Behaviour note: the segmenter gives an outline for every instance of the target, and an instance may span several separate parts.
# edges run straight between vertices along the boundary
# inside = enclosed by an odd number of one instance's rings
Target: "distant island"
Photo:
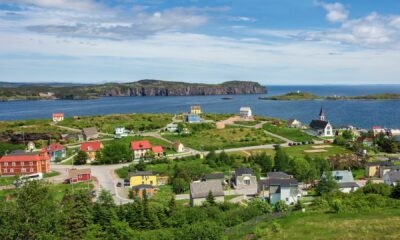
[[[73,100],[90,99],[94,99],[99,97],[120,96],[183,96],[206,95],[224,95],[247,94],[263,94],[267,93],[267,89],[256,82],[244,81],[230,81],[219,84],[209,84],[195,83],[177,82],[157,80],[145,80],[128,83],[112,83],[88,85],[72,84],[45,84],[31,83],[33,84],[10,83],[0,82],[0,101],[19,100],[65,99]]]
[[[287,100],[291,101],[302,100],[400,100],[400,94],[390,93],[377,94],[373,94],[361,96],[318,96],[311,93],[303,92],[291,92],[286,94],[277,96],[266,97],[266,96],[259,97],[260,100]]]

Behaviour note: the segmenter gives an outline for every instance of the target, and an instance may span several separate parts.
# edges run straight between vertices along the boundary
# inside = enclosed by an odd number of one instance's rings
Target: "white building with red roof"
[[[386,130],[380,126],[373,126],[372,129],[374,136],[376,136],[382,133],[385,134],[386,134]]]
[[[150,151],[154,153],[156,156],[161,157],[163,154],[163,148],[160,146],[152,146],[150,142],[147,140],[144,140],[140,141],[132,141],[131,143],[131,147],[135,159],[139,159],[145,157],[146,153]]]
[[[53,122],[60,122],[64,120],[64,113],[54,113],[53,112],[52,117]]]
[[[94,161],[96,158],[96,153],[102,149],[103,148],[103,144],[101,142],[97,141],[93,142],[85,142],[81,144],[80,150],[86,152],[88,156],[88,162]]]
[[[26,152],[22,150],[17,150],[10,153],[0,158],[0,175],[5,176],[24,175],[40,173],[46,173],[50,172],[51,167],[50,166],[50,157],[47,152],[45,148],[35,152]]]

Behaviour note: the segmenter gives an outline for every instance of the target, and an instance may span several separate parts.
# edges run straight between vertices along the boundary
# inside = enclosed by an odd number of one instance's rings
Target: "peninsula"
[[[19,85],[14,85],[11,83],[7,85],[0,85],[0,99],[4,101],[11,100],[59,99],[68,99],[72,100],[87,99],[91,99],[99,97],[120,96],[182,96],[205,95],[223,95],[246,94],[265,94],[267,91],[265,87],[256,82],[244,81],[230,81],[219,84],[208,84],[196,83],[176,82],[157,80],[140,80],[140,81],[128,83],[111,83],[92,85],[64,85],[58,86],[42,84],[43,85],[31,85],[27,84]]]
[[[291,92],[286,94],[277,96],[266,97],[264,96],[258,98],[261,100],[289,100],[293,101],[298,100],[400,100],[400,94],[390,93],[374,94],[359,96],[320,96],[305,92]]]

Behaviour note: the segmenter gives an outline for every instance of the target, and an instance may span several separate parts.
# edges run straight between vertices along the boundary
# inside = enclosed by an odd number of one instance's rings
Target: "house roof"
[[[312,120],[310,124],[310,127],[314,129],[325,129],[326,127],[329,123],[328,121],[316,120]]]
[[[149,141],[148,140],[145,140],[141,141],[132,141],[131,144],[131,149],[134,150],[138,150],[151,149],[152,147]]]
[[[63,117],[64,115],[64,113],[54,113],[53,112],[52,117]]]
[[[290,119],[287,121],[287,125],[291,125],[295,122],[298,121],[296,122],[300,122],[296,119]]]
[[[387,173],[386,172],[385,176],[388,176],[391,182],[396,182],[400,181],[400,172],[398,171],[391,171]]]
[[[249,107],[240,107],[240,112],[246,112],[251,111],[251,108]]]
[[[359,185],[355,182],[340,182],[342,183],[338,183],[338,187],[341,188],[352,188],[359,187]]]
[[[264,188],[265,187],[273,186],[288,187],[296,187],[298,186],[298,182],[296,179],[292,178],[271,178],[269,179],[265,179],[261,180],[258,182],[258,186],[260,190]]]
[[[268,172],[267,175],[269,178],[291,178],[291,176],[283,172],[279,171],[277,172]]]
[[[155,188],[151,185],[147,184],[141,184],[139,185],[134,186],[133,185],[132,190],[140,190],[151,189]]]
[[[154,176],[155,174],[153,172],[149,171],[134,171],[136,172],[131,172],[128,174],[129,178],[135,176]]]
[[[50,152],[54,152],[66,149],[59,143],[53,143],[48,146],[48,151]]]
[[[98,141],[94,142],[87,142],[81,143],[80,151],[81,150],[86,152],[87,151],[97,151],[102,147],[102,143]]]
[[[78,177],[78,175],[89,174],[91,174],[91,169],[89,168],[85,169],[70,169],[68,173],[68,177],[69,179]]]
[[[163,153],[163,149],[162,146],[153,146],[152,148],[152,152],[155,153]]]
[[[236,176],[240,176],[245,174],[249,174],[253,175],[253,171],[251,169],[247,168],[239,168],[235,170],[235,174]]]
[[[224,179],[225,177],[223,173],[212,173],[208,174],[205,174],[203,178],[206,180],[220,179]]]
[[[98,134],[96,127],[92,127],[88,128],[83,128],[82,131],[85,136],[93,136],[97,134]]]
[[[179,147],[180,145],[184,145],[179,141],[175,141],[177,142],[173,142],[175,143],[173,144],[175,148]]]
[[[207,182],[194,182],[190,183],[190,193],[193,199],[194,198],[203,198],[207,197],[210,191],[211,191],[214,197],[220,196],[224,196],[224,193],[221,182],[217,181],[211,181]]]
[[[353,177],[352,172],[351,172],[347,170],[334,170],[332,171],[331,172],[333,177],[338,183],[347,182],[354,182],[354,178]],[[323,176],[323,177],[327,175],[326,174],[324,171]]]
[[[40,155],[39,152],[27,152],[15,151],[10,154],[4,156],[0,158],[0,162],[19,162],[32,161],[36,161],[49,160],[50,158],[47,154],[43,155]]]
[[[368,162],[364,165],[369,166],[393,166],[394,164],[392,162],[388,161],[378,161],[374,162]]]
[[[372,129],[375,130],[381,130],[382,129],[381,126],[373,126]]]

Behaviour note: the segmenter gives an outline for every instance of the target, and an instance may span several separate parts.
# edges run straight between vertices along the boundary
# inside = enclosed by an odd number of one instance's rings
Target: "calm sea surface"
[[[337,101],[280,101],[258,100],[259,95],[234,95],[232,100],[222,100],[220,96],[198,96],[176,97],[109,97],[92,100],[54,100],[32,101],[20,101],[0,102],[0,120],[10,120],[44,118],[49,118],[53,112],[64,112],[67,117],[75,115],[96,115],[116,113],[177,113],[187,111],[192,104],[201,104],[203,112],[220,113],[237,113],[241,106],[250,106],[256,115],[270,116],[285,119],[296,118],[303,122],[307,123],[318,116],[319,108],[323,105],[327,118],[335,126],[350,124],[358,127],[369,128],[374,125],[393,128],[400,128],[400,100],[370,101],[361,100]],[[283,94],[292,91],[300,91],[309,92],[323,96],[337,95],[342,96],[352,96],[379,93],[400,93],[400,85],[369,85],[365,86],[268,86],[268,96]]]

